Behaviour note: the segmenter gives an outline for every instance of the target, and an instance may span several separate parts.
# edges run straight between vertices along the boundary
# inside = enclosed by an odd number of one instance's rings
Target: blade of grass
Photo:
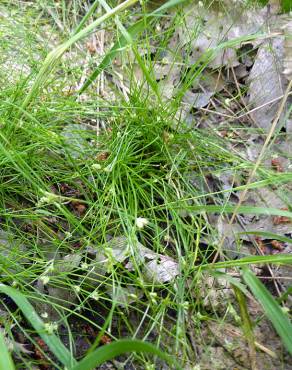
[[[173,365],[176,369],[182,369],[171,357],[156,347],[149,343],[136,340],[120,340],[101,347],[88,355],[72,368],[72,370],[92,370],[106,361],[108,361],[118,356],[127,352],[138,352],[149,353],[157,356],[166,361],[169,365]]]
[[[152,78],[148,70],[135,45],[133,45],[132,50],[139,65],[148,83],[151,87],[159,101],[161,104],[161,96],[160,96],[157,82]],[[122,34],[125,38],[128,44],[132,44],[132,38],[130,34],[127,31],[119,20],[117,17],[115,21],[118,27]],[[104,9],[108,12],[112,9],[110,8],[105,0],[99,0]]]
[[[252,325],[248,311],[247,306],[246,299],[244,295],[240,289],[237,286],[233,285],[233,289],[237,300],[239,305],[242,323],[243,331],[247,341],[249,349],[249,353],[250,357],[251,365],[252,370],[257,370],[256,352],[254,335],[253,332]]]
[[[237,210],[237,214],[253,214],[258,215],[279,216],[283,216],[288,217],[292,219],[292,212],[285,210],[274,208],[246,206],[240,206]],[[196,205],[194,206],[187,206],[187,210],[194,213],[211,212],[219,212],[232,213],[236,209],[236,205]],[[175,204],[168,203],[168,206],[176,207],[175,206],[179,207],[179,203],[187,200],[183,199]],[[162,208],[165,206],[163,205],[156,207]]]
[[[257,256],[253,256],[242,258],[243,259],[225,261],[219,262],[212,264],[207,264],[199,265],[194,268],[197,270],[204,269],[208,269],[212,268],[217,269],[221,268],[238,267],[243,266],[251,264],[272,263],[277,264],[292,264],[292,255],[290,254],[279,254],[279,255]]]
[[[58,359],[63,365],[69,368],[76,364],[76,361],[68,350],[60,340],[55,334],[48,334],[45,330],[45,325],[30,303],[24,295],[15,289],[0,283],[0,291],[5,294],[9,296],[15,302],[31,325],[36,330],[38,334],[44,341],[48,346],[52,352]]]
[[[272,323],[276,331],[281,338],[286,348],[291,355],[292,353],[292,324],[279,305],[266,288],[254,274],[247,268],[243,268],[242,273],[243,279],[250,289],[255,297],[259,302],[262,306],[267,316]]]
[[[292,239],[284,236],[279,235],[274,233],[262,231],[248,231],[244,232],[241,232],[236,235],[256,235],[264,237],[266,239],[273,239],[281,241],[287,243],[292,243]]]
[[[25,109],[31,101],[37,94],[39,90],[44,83],[47,79],[48,75],[56,65],[58,61],[65,52],[75,43],[83,38],[87,36],[98,26],[113,16],[122,11],[135,4],[139,0],[126,0],[97,19],[83,29],[82,29],[77,33],[73,34],[72,37],[60,45],[55,49],[48,54],[40,69],[32,86],[29,92],[21,105],[22,109]]]
[[[0,370],[15,370],[15,368],[11,357],[5,342],[4,337],[2,331],[0,331]]]
[[[76,34],[81,31],[81,30],[90,17],[91,17],[97,8],[99,4],[99,0],[95,0],[95,1],[91,6],[87,13],[84,16],[75,30],[73,34],[73,35]]]
[[[167,10],[180,4],[187,1],[185,0],[169,0],[164,4],[160,7],[142,19],[138,21],[133,25],[123,32],[121,36],[106,55],[96,69],[92,73],[80,89],[78,93],[79,95],[83,93],[99,75],[103,70],[109,66],[118,53],[126,47],[130,45],[150,24],[154,20],[158,17],[161,17]]]

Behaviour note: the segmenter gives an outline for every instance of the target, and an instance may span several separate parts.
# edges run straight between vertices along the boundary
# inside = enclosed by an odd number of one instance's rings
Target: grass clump
[[[11,330],[5,325],[4,335],[14,341],[29,343],[33,355],[19,349],[13,351],[15,362],[21,367],[44,366],[76,368],[92,368],[103,361],[130,350],[138,353],[119,357],[120,367],[135,366],[139,368],[161,368],[162,363],[150,356],[156,355],[174,365],[180,362],[184,367],[196,362],[197,355],[193,348],[193,332],[200,337],[200,344],[204,343],[203,326],[211,321],[224,322],[226,317],[238,318],[233,298],[227,294],[219,297],[227,305],[218,308],[218,297],[213,298],[212,285],[217,284],[218,276],[230,282],[247,295],[247,288],[239,281],[222,272],[223,268],[233,268],[264,262],[283,264],[283,256],[249,257],[245,260],[231,260],[226,248],[220,248],[220,236],[210,217],[214,214],[225,218],[236,209],[235,191],[247,188],[244,184],[253,163],[237,153],[215,129],[198,130],[180,115],[182,97],[195,80],[203,73],[215,49],[193,65],[186,57],[183,75],[171,100],[165,100],[155,75],[156,56],[150,50],[151,42],[157,43],[160,53],[175,30],[184,20],[181,12],[169,18],[169,28],[156,39],[151,28],[166,9],[179,4],[179,1],[169,1],[162,10],[150,14],[146,7],[138,8],[140,20],[126,31],[120,22],[127,18],[118,12],[136,1],[127,1],[110,12],[108,3],[101,2],[106,12],[95,20],[93,14],[98,2],[85,14],[76,15],[75,8],[80,10],[81,4],[73,0],[67,7],[54,9],[54,21],[60,24],[59,14],[74,14],[81,23],[72,27],[72,19],[65,23],[61,38],[72,28],[71,36],[58,47],[53,46],[45,61],[27,76],[23,76],[12,84],[7,82],[1,92],[0,172],[1,278],[2,306],[8,314]],[[87,81],[82,66],[70,66],[72,48],[93,32],[96,26],[118,14],[115,20],[120,38]],[[128,85],[113,89],[114,95],[101,96],[96,93],[94,81],[100,75],[107,74],[112,84],[116,75],[110,64],[121,50],[125,55],[130,44],[135,57],[124,68],[129,71]],[[257,172],[257,180],[248,186],[255,187],[289,181],[289,174],[276,174],[262,166]],[[291,216],[290,211],[245,206],[238,209],[240,213],[273,214]],[[232,173],[237,185],[232,189],[223,189],[220,176]],[[125,338],[136,340],[114,343],[106,349],[95,349],[101,344]],[[41,4],[40,23],[52,4]],[[171,355],[171,359],[156,348],[135,339],[151,342]],[[137,64],[143,73],[138,84],[134,77]],[[177,61],[177,49],[173,53],[173,68],[184,60]],[[246,273],[252,291],[256,280]],[[31,43],[31,56],[40,45]],[[267,293],[257,286],[261,298]],[[147,53],[139,56],[142,45]],[[277,315],[282,311],[272,306]],[[169,268],[160,270],[165,262]],[[267,297],[260,302],[271,302]]]

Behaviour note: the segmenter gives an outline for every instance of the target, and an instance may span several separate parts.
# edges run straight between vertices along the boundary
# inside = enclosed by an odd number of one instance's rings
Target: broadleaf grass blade
[[[255,256],[246,257],[241,259],[235,260],[230,260],[213,263],[199,265],[195,268],[200,270],[205,269],[215,269],[224,268],[239,267],[248,265],[253,264],[270,263],[277,264],[292,264],[292,255],[290,254],[279,254],[277,255]]]
[[[292,244],[292,239],[281,235],[269,232],[263,231],[244,231],[246,232],[241,232],[236,235],[255,235],[264,237],[266,239],[273,239],[281,241],[285,243],[289,243]]]
[[[168,355],[153,345],[149,343],[136,340],[120,340],[101,347],[88,355],[72,368],[72,370],[92,370],[106,361],[108,361],[118,356],[127,352],[138,352],[149,353],[159,357],[164,360],[169,364],[167,365],[172,365],[178,369],[182,368]]]
[[[17,305],[31,325],[48,346],[52,352],[58,359],[61,363],[69,369],[76,363],[76,361],[68,350],[60,340],[55,334],[49,334],[45,331],[45,327],[44,323],[36,312],[31,304],[25,296],[20,292],[15,289],[0,283],[0,292],[1,292],[9,296]]]
[[[4,337],[2,332],[0,330],[0,370],[15,370],[15,366],[14,365],[11,357],[5,342]]]
[[[257,370],[256,351],[255,344],[255,340],[253,331],[252,324],[248,311],[248,309],[246,299],[244,294],[243,293],[237,286],[233,285],[233,290],[237,299],[239,306],[241,317],[243,331],[247,341],[249,349],[250,361],[252,370]]]
[[[253,294],[262,306],[267,316],[272,323],[276,331],[281,338],[287,350],[292,354],[292,325],[288,317],[284,313],[279,305],[266,288],[256,276],[247,268],[243,268],[242,274],[245,282],[251,290]]]

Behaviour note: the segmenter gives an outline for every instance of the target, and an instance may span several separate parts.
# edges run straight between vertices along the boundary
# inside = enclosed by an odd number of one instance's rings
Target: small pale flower
[[[169,60],[165,57],[163,57],[161,61],[161,63],[166,65],[169,64]]]
[[[230,106],[231,100],[230,98],[226,98],[225,100],[225,104],[228,106]]]
[[[133,293],[129,293],[128,296],[128,297],[133,299],[136,300],[138,299],[138,296],[137,295]]]
[[[71,238],[72,237],[72,233],[71,233],[67,231],[64,232],[66,233],[64,233],[66,238]]]
[[[45,196],[41,197],[38,202],[37,205],[39,207],[45,204],[50,204],[58,202],[60,199],[60,197],[54,193],[44,192]]]
[[[100,164],[96,163],[91,166],[92,169],[97,171],[100,170],[101,170],[102,166]]]
[[[45,331],[49,334],[54,334],[52,333],[58,329],[58,324],[55,322],[51,322],[49,323],[45,323],[44,325]]]
[[[156,365],[152,364],[147,363],[146,366],[146,370],[155,370],[155,366]]]
[[[136,224],[137,228],[142,229],[147,225],[149,224],[149,220],[147,218],[139,217],[136,220]]]
[[[46,269],[45,273],[49,273],[54,271],[55,269],[54,265],[54,261],[52,260],[49,264],[47,268]]]
[[[288,307],[284,306],[285,307],[281,307],[282,310],[284,314],[289,314],[290,310]]]
[[[41,317],[45,319],[49,318],[48,317],[48,313],[47,312],[43,312],[42,314],[41,312]]]
[[[96,301],[98,301],[100,297],[99,292],[98,294],[97,290],[94,290],[90,295],[90,297]]]
[[[185,312],[186,314],[188,312],[189,308],[189,303],[190,302],[186,301],[185,302],[184,301],[182,305]]]
[[[151,301],[153,304],[156,304],[157,302],[156,298],[157,300],[157,293],[153,292],[152,292],[148,295],[150,295]]]
[[[112,167],[113,166],[109,165],[105,167],[104,170],[105,172],[110,173],[112,171]]]
[[[48,135],[52,137],[53,138],[57,138],[58,136],[55,132],[51,131],[48,131]]]
[[[50,277],[46,275],[44,275],[40,277],[40,279],[43,284],[44,285],[48,284],[50,280]]]
[[[84,270],[87,270],[89,266],[86,262],[84,262],[81,264],[81,268]]]
[[[76,294],[77,293],[78,294],[79,293],[81,289],[79,285],[75,285],[74,287],[73,285],[73,288]]]

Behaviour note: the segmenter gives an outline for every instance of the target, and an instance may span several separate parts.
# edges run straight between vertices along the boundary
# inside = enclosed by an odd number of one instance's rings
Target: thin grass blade
[[[48,75],[53,69],[56,65],[63,54],[75,43],[89,35],[93,31],[101,24],[113,16],[135,4],[139,0],[127,0],[122,3],[118,5],[110,11],[105,13],[86,27],[82,29],[77,33],[74,33],[70,38],[48,54],[39,72],[36,77],[31,89],[24,100],[21,107],[25,109],[31,101],[38,93],[39,90],[43,85],[47,79]]]
[[[102,71],[108,67],[120,51],[121,51],[131,44],[133,41],[137,39],[138,35],[142,33],[150,24],[154,19],[162,16],[167,10],[180,4],[186,2],[186,0],[170,0],[157,9],[137,22],[127,29],[126,36],[124,32],[106,55],[98,66],[92,73],[79,90],[78,94],[82,94],[94,81],[99,75]]]

